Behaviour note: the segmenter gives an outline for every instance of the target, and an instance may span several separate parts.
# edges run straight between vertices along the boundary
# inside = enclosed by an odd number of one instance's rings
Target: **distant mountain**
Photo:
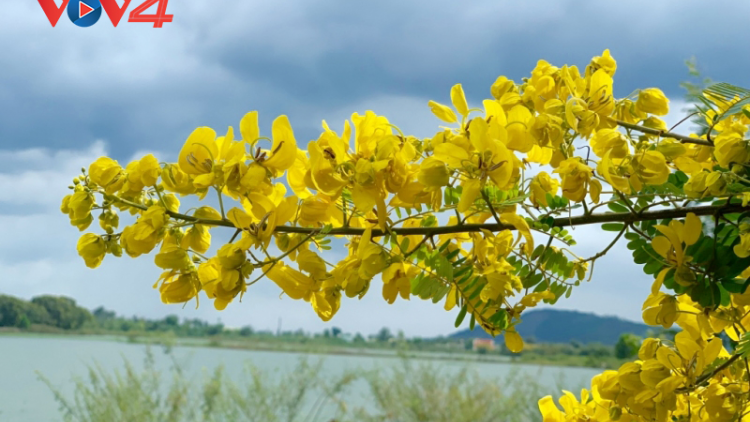
[[[517,326],[517,330],[522,337],[529,339],[533,338],[537,343],[568,343],[574,340],[583,344],[590,343],[599,343],[607,345],[614,345],[622,333],[630,333],[645,337],[648,330],[656,331],[656,327],[650,327],[644,324],[637,323],[610,316],[600,316],[590,313],[565,310],[542,309],[529,311],[523,314],[522,323]],[[449,338],[463,339],[492,337],[478,326],[472,331],[467,329],[451,334]],[[495,341],[500,341],[503,336],[498,336]]]

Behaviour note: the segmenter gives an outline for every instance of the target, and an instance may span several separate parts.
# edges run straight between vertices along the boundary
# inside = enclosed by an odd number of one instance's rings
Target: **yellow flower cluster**
[[[617,63],[607,50],[584,67],[554,65],[542,60],[520,84],[500,76],[490,88],[491,97],[472,107],[459,83],[450,89],[450,105],[430,100],[428,106],[444,126],[426,139],[404,134],[385,117],[372,112],[354,113],[338,133],[324,121],[318,138],[300,146],[285,115],[273,120],[270,136],[262,136],[256,111],[242,117],[237,135],[231,126],[223,136],[204,126],[189,134],[176,163],[161,163],[151,154],[124,167],[107,156],[97,160],[75,180],[61,207],[73,226],[86,231],[97,212],[104,235],[85,233],[78,242],[78,252],[89,268],[100,266],[106,254],[138,256],[154,252],[154,263],[164,271],[156,284],[164,303],[186,303],[204,293],[220,311],[259,280],[270,279],[290,298],[308,302],[319,317],[328,322],[341,307],[342,297],[363,297],[379,280],[383,298],[390,303],[415,297],[442,303],[446,310],[458,309],[458,324],[466,316],[493,335],[503,334],[507,349],[520,353],[524,343],[516,328],[526,309],[570,295],[604,254],[623,236],[630,239],[635,261],[656,277],[642,314],[647,324],[669,327],[676,323],[683,329],[673,340],[646,339],[636,360],[597,377],[579,400],[566,392],[559,411],[550,397],[539,402],[545,421],[620,420],[624,421],[735,420],[747,411],[748,395],[747,369],[739,365],[741,356],[723,348],[719,332],[739,341],[750,324],[745,268],[750,267],[750,225],[743,221],[750,193],[748,141],[744,139],[750,120],[750,110],[731,89],[706,90],[704,101],[712,106],[701,114],[707,125],[702,134],[680,135],[670,132],[660,117],[669,113],[669,101],[659,88],[646,88],[619,100],[612,95]],[[587,259],[572,251],[575,241],[563,227],[599,223],[619,233],[605,250]],[[212,246],[212,230],[226,228],[235,233],[229,242]],[[190,196],[213,204],[181,211],[179,197]],[[325,260],[325,252],[335,247],[346,255],[334,264]],[[128,212],[133,222],[120,229],[119,212]],[[615,213],[601,212],[604,205]]]
[[[750,409],[746,364],[726,365],[733,362],[720,337],[721,332],[736,341],[745,330],[740,328],[750,322],[750,295],[744,294],[733,298],[731,305],[707,312],[701,311],[702,307],[684,295],[658,306],[671,309],[664,326],[671,327],[674,322],[682,329],[672,341],[649,338],[642,343],[637,360],[623,364],[617,371],[609,370],[593,378],[590,391],[583,389],[580,402],[569,391],[560,399],[561,411],[550,396],[540,399],[539,406],[545,422],[590,421],[714,421],[721,422],[736,421]],[[653,301],[659,299],[657,294],[645,303],[644,319],[649,320],[648,313],[653,313]]]

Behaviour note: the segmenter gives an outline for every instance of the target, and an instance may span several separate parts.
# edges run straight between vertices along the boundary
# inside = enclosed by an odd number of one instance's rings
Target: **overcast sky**
[[[279,297],[280,290],[270,281],[253,286],[243,300],[219,314],[206,299],[200,308],[162,305],[151,286],[160,273],[149,258],[116,260],[109,256],[97,271],[88,270],[74,251],[78,233],[57,210],[71,178],[97,157],[107,153],[123,163],[148,151],[172,161],[189,133],[197,126],[211,126],[222,131],[253,109],[260,111],[262,131],[268,132],[271,120],[280,113],[289,115],[300,146],[317,137],[322,118],[338,129],[353,111],[375,110],[411,134],[428,137],[439,125],[426,106],[429,98],[448,103],[450,86],[461,81],[472,104],[489,97],[489,87],[499,74],[518,80],[528,74],[539,59],[582,66],[608,47],[618,62],[614,93],[623,97],[635,89],[658,86],[674,100],[670,122],[679,119],[680,82],[688,78],[685,60],[695,56],[706,77],[750,87],[747,22],[750,2],[656,1],[402,1],[251,1],[247,0],[173,1],[167,6],[175,21],[155,30],[150,24],[126,22],[128,13],[140,2],[135,0],[116,29],[104,15],[92,28],[78,28],[64,15],[53,29],[36,0],[5,0],[0,18],[0,264],[0,292],[26,298],[41,294],[64,294],[91,308],[102,305],[121,314],[159,317],[170,313],[238,326],[275,329],[281,317],[284,329],[320,330],[334,325],[351,332],[373,333],[383,326],[412,335],[428,336],[451,333],[455,315],[418,299],[389,306],[382,299],[378,282],[363,301],[344,300],[340,312],[329,325],[319,321],[307,303]],[[557,307],[640,320],[640,306],[652,282],[632,262],[625,246],[613,249],[597,266],[594,282],[577,288],[570,299],[560,301]],[[594,253],[609,241],[596,227],[577,230],[581,255]]]

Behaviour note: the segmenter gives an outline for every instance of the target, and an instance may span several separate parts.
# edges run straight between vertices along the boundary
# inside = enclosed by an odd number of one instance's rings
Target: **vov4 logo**
[[[132,0],[124,0],[122,6],[119,6],[116,0],[63,0],[59,7],[54,0],[38,0],[51,25],[55,27],[64,11],[67,10],[67,15],[74,24],[80,27],[89,27],[98,22],[103,10],[116,28]],[[142,22],[153,23],[154,28],[161,28],[165,22],[173,22],[173,15],[166,14],[168,0],[146,0],[130,12],[128,22]],[[154,13],[146,13],[151,6],[156,6]]]

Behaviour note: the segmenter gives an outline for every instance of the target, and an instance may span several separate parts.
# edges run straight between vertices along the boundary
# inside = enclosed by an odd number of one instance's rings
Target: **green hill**
[[[660,331],[655,327],[650,327],[644,324],[632,322],[611,316],[599,316],[592,313],[586,313],[575,311],[544,309],[530,311],[523,314],[522,323],[517,326],[518,333],[525,339],[532,339],[538,343],[567,343],[574,341],[584,344],[591,343],[600,343],[606,345],[614,345],[622,333],[630,333],[645,337],[647,331]],[[475,338],[492,338],[478,326],[472,331],[467,329],[451,334],[450,338],[462,339]],[[496,340],[500,341],[503,337],[499,336]]]

